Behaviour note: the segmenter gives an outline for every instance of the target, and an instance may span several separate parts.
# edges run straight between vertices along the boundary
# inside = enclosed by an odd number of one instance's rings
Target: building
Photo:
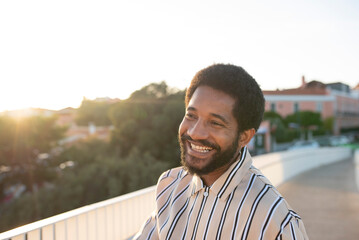
[[[71,108],[70,107],[55,112],[57,119],[57,124],[61,126],[65,126],[68,128],[65,134],[65,138],[60,141],[61,144],[65,144],[70,145],[77,142],[77,141],[82,140],[89,138],[95,138],[100,139],[106,141],[110,141],[111,131],[113,130],[113,126],[97,126],[93,123],[89,123],[88,126],[80,126],[76,124],[76,115],[77,109]]]
[[[326,84],[316,81],[306,82],[304,77],[302,77],[302,83],[300,87],[292,89],[277,90],[271,91],[263,91],[266,100],[265,111],[274,111],[284,117],[299,111],[311,111],[320,113],[323,120],[332,117],[334,121],[333,132],[337,135],[346,130],[359,128],[359,86],[351,90],[348,85],[339,82],[335,83]]]

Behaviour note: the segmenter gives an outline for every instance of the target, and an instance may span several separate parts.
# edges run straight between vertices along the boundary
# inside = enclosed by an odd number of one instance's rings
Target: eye
[[[186,115],[185,115],[187,119],[192,120],[196,119],[196,118],[195,114],[191,113],[186,113]]]
[[[221,123],[217,121],[211,121],[211,125],[215,126],[216,127],[223,127],[225,126]]]

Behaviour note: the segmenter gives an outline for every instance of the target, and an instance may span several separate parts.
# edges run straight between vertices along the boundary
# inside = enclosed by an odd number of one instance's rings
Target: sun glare
[[[135,91],[141,88],[147,84],[146,82],[141,83],[137,82],[130,82],[125,84],[120,81],[114,81],[111,87],[106,84],[102,85],[100,80],[97,85],[90,85],[84,90],[79,87],[69,90],[67,86],[58,85],[56,88],[56,92],[51,93],[47,93],[43,91],[36,91],[36,88],[30,92],[23,92],[19,93],[20,97],[10,94],[3,93],[0,97],[0,112],[17,110],[16,117],[21,117],[28,116],[34,108],[53,110],[60,110],[69,107],[78,108],[84,98],[86,99],[93,100],[97,98],[111,98],[126,99]]]
[[[292,4],[276,3],[263,3],[259,8],[255,2],[228,1],[228,3],[210,2],[205,4],[198,2],[191,2],[189,7],[182,3],[164,3],[160,1],[138,3],[115,1],[109,5],[68,1],[62,1],[53,5],[36,4],[23,1],[20,9],[14,1],[0,1],[0,31],[4,37],[0,37],[0,78],[2,82],[0,92],[0,111],[28,108],[42,108],[56,110],[68,107],[79,107],[84,96],[89,99],[107,97],[124,99],[137,89],[154,82],[166,81],[168,85],[182,89],[186,87],[196,71],[214,63],[230,63],[242,66],[255,77],[263,89],[289,88],[299,86],[301,75],[325,82],[343,81],[353,87],[359,80],[356,64],[359,56],[358,43],[358,5],[351,6],[347,3],[314,4],[310,1]]]

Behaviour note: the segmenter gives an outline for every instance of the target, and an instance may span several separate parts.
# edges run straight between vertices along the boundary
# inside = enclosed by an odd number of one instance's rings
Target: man
[[[268,180],[254,167],[246,146],[254,135],[260,124],[264,110],[264,97],[256,81],[244,70],[240,67],[230,65],[216,64],[202,70],[195,75],[186,93],[186,112],[183,120],[179,128],[179,140],[181,148],[181,159],[182,167],[172,169],[162,174],[158,181],[156,194],[157,208],[135,237],[135,239],[308,239],[301,219],[290,207]]]

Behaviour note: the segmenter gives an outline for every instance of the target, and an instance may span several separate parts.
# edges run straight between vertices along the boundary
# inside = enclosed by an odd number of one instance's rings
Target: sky
[[[299,87],[303,74],[308,81],[317,80],[327,83],[340,81],[354,87],[359,83],[359,1],[353,0],[307,0],[295,1],[275,0],[267,1],[253,0],[249,1],[239,0],[186,0],[176,1],[140,0],[122,1],[69,0],[53,1],[1,0],[0,5],[0,111],[19,109],[31,107],[57,110],[67,107],[79,107],[83,98],[92,99],[99,97],[107,97],[125,99],[134,91],[150,83],[166,81],[169,86],[184,90],[196,72],[214,63],[228,63],[241,66],[257,80],[263,90],[281,89]]]

